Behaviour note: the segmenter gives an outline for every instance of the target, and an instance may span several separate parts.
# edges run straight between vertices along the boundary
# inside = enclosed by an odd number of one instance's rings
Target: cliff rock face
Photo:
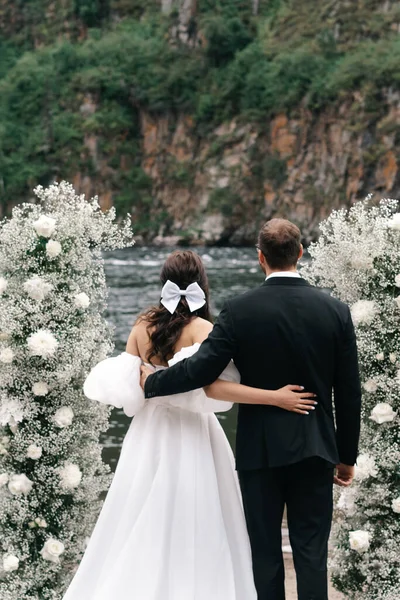
[[[156,241],[160,242],[172,235],[181,240],[210,243],[253,243],[260,222],[277,214],[292,219],[301,225],[307,238],[314,238],[319,222],[333,209],[348,205],[372,192],[379,198],[386,196],[398,197],[400,193],[398,134],[400,122],[400,95],[387,92],[387,102],[372,127],[360,95],[338,107],[323,112],[316,117],[307,110],[300,110],[296,116],[278,115],[262,128],[233,121],[221,125],[204,139],[197,138],[190,117],[182,116],[174,120],[167,118],[154,119],[145,113],[140,114],[143,139],[143,168],[152,181],[154,203],[152,208],[153,216],[163,211],[169,216],[160,227]]]
[[[142,138],[141,167],[149,178],[152,199],[148,211],[151,225],[143,240],[160,244],[177,243],[234,244],[253,243],[261,223],[272,216],[283,216],[300,224],[307,241],[316,237],[319,222],[335,209],[349,205],[371,193],[378,199],[385,197],[400,197],[399,145],[400,107],[400,94],[387,92],[387,101],[372,125],[360,95],[316,116],[304,108],[295,115],[280,114],[263,125],[243,124],[235,120],[223,124],[205,136],[198,137],[192,118],[186,115],[155,118],[144,111],[140,112],[140,126]],[[112,157],[100,153],[98,136],[86,135],[85,147],[97,170],[90,176],[80,172],[74,173],[72,180],[77,190],[90,196],[98,193],[102,206],[106,209],[112,206],[115,193],[114,182],[117,174],[129,169],[130,157],[121,157],[117,169],[111,168]],[[82,110],[95,113],[96,105],[87,98]],[[133,211],[134,220],[143,208],[139,207]]]

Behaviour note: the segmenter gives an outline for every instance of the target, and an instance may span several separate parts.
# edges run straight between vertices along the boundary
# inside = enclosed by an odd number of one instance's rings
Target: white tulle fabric
[[[92,369],[84,384],[84,392],[87,397],[92,400],[96,400],[104,404],[112,405],[123,410],[128,417],[132,417],[144,407],[145,403],[144,393],[140,386],[140,367],[142,363],[140,358],[124,352],[119,356],[103,360]]]
[[[250,550],[232,452],[214,412],[231,409],[231,404],[207,398],[202,390],[171,396],[146,400],[139,384],[140,359],[125,353],[118,357],[106,360],[95,367],[85,383],[85,393],[89,398],[121,408],[130,416],[135,415],[124,441],[117,469],[101,513],[80,566],[63,600],[256,600],[251,565]],[[199,348],[197,344],[177,353],[169,365],[194,353]],[[240,380],[236,369],[232,363],[220,377],[232,381]]]

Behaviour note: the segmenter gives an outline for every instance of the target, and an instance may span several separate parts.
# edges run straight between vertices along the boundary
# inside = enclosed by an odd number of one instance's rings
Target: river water
[[[163,262],[173,248],[136,247],[105,254],[105,265],[109,294],[107,319],[114,327],[115,353],[123,351],[131,328],[137,316],[145,307],[159,303],[161,286],[158,278]],[[210,284],[212,313],[216,316],[222,307],[224,300],[261,284],[263,280],[263,274],[258,265],[256,248],[224,248],[214,247],[212,248],[192,248],[201,255],[206,266]],[[119,456],[121,445],[130,421],[121,411],[114,409],[111,418],[110,428],[102,438],[104,449],[103,455],[104,459],[114,471]],[[234,441],[236,422],[236,408],[218,417],[232,445]]]

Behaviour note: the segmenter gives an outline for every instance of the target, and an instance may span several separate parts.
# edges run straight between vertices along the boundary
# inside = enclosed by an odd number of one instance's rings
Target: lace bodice
[[[208,398],[202,388],[187,393],[155,398],[146,401],[140,385],[140,368],[142,361],[139,357],[123,352],[119,356],[106,359],[102,361],[91,370],[84,384],[84,393],[89,399],[94,400],[123,409],[127,416],[132,417],[144,407],[148,402],[162,406],[167,406],[192,412],[210,413],[215,412],[224,412],[233,408],[231,403]],[[201,344],[197,343],[189,347],[182,348],[169,362],[169,367],[197,352]],[[232,361],[219,377],[225,380],[239,382],[240,376]],[[167,368],[159,366],[153,368],[157,370]]]

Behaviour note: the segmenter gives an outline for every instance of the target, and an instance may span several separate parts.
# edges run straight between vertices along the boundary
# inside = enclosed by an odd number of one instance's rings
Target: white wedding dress
[[[119,357],[107,359],[95,367],[86,380],[84,390],[88,398],[122,408],[129,417],[135,415],[124,441],[115,476],[80,566],[63,600],[256,600],[251,564],[250,549],[232,452],[225,435],[214,413],[229,410],[232,404],[207,398],[203,390],[146,400],[139,384],[141,359],[123,352]],[[197,351],[199,343],[179,351],[169,363],[171,365]],[[232,362],[220,377],[238,382],[239,375]]]

